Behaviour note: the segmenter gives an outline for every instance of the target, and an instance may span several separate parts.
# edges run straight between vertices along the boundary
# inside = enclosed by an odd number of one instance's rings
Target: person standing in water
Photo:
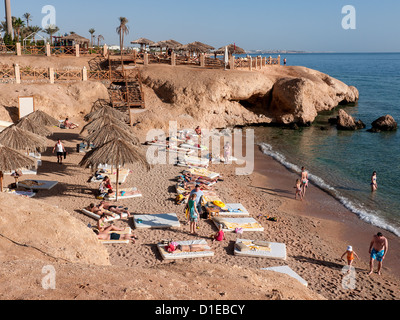
[[[308,173],[305,168],[306,167],[302,167],[301,172],[301,176],[302,192],[302,197],[304,198],[306,191],[307,186],[308,188]]]
[[[376,171],[374,171],[371,178],[371,190],[372,192],[376,191],[378,187],[377,182],[377,175]]]

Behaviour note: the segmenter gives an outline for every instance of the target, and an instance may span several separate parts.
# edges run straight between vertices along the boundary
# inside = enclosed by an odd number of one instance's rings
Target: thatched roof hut
[[[184,45],[183,45],[177,48],[179,50],[192,52],[207,53],[215,49],[215,48],[209,45],[197,41]]]
[[[137,146],[141,143],[138,138],[134,135],[132,131],[130,131],[130,127],[125,128],[117,124],[111,123],[103,126],[98,129],[99,130],[94,131],[82,140],[88,144],[92,143],[94,146],[98,147],[110,141],[120,138]]]
[[[14,149],[7,147],[3,145],[0,145],[0,191],[3,192],[3,172],[10,171],[20,168],[27,168],[34,167],[35,163],[34,159],[22,154]]]
[[[94,109],[88,114],[84,117],[85,121],[91,121],[97,118],[102,117],[109,115],[122,121],[126,121],[127,119],[127,115],[123,113],[118,110],[113,108],[110,106],[104,104]]]
[[[60,40],[72,43],[72,45],[77,44],[84,46],[85,45],[89,45],[90,41],[90,40],[79,35],[75,33],[73,33],[71,34],[66,36],[60,37]]]
[[[229,55],[238,54],[246,54],[246,51],[243,49],[233,44],[230,44],[226,47],[228,47],[228,53]],[[214,53],[219,54],[224,54],[225,52],[225,46],[220,48],[215,51],[214,52]]]
[[[48,140],[45,138],[28,131],[19,128],[15,126],[11,126],[6,129],[0,133],[0,144],[16,150],[19,150],[27,152],[37,152],[35,151],[44,152],[47,148]]]
[[[23,130],[25,130],[41,136],[47,137],[53,134],[54,133],[45,126],[39,124],[26,117],[24,117],[20,119],[20,120],[15,126]]]
[[[123,121],[109,114],[106,114],[103,116],[95,118],[90,122],[83,127],[80,133],[82,134],[85,130],[86,131],[90,134],[96,131],[101,130],[104,126],[108,125],[113,124],[118,126],[126,131],[130,129],[129,125]]]
[[[59,121],[46,113],[45,112],[40,110],[37,110],[24,117],[30,120],[39,125],[44,126],[57,126],[59,125]]]
[[[124,139],[119,138],[119,139],[112,140],[99,147],[92,150],[87,153],[80,162],[80,166],[88,168],[89,167],[93,167],[97,168],[101,164],[107,164],[117,168],[116,185],[116,200],[118,201],[119,172],[119,168],[131,164],[138,164],[144,166],[148,170],[150,170],[150,166],[146,158],[145,154],[142,153],[137,146],[135,146],[129,142]]]
[[[150,45],[149,46],[154,44],[155,43],[151,40],[144,38],[139,38],[139,39],[132,41],[131,44]]]

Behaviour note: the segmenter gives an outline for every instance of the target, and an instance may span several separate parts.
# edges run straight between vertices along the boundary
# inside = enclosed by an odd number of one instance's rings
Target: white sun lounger
[[[118,200],[128,199],[138,197],[142,197],[142,195],[140,191],[135,187],[131,187],[133,188],[128,188],[120,189],[119,191]],[[105,198],[105,199],[110,200],[116,200],[116,192],[112,193],[114,194],[108,195]],[[125,191],[125,195],[120,194]]]
[[[33,190],[25,191],[19,191],[7,189],[5,189],[6,194],[7,193],[16,195],[21,196],[27,197],[31,198],[35,196],[36,194]]]
[[[107,211],[107,213],[109,213],[113,215],[112,217],[110,216],[106,216],[105,221],[105,222],[109,222],[128,218],[128,214],[126,213],[122,213],[121,215]],[[86,209],[82,209],[81,211],[88,216],[98,220],[100,219],[100,215],[97,214],[90,211]]]
[[[232,218],[218,217],[214,217],[213,220],[214,224],[218,227],[220,223],[221,224],[223,225],[223,230],[226,232],[234,232],[237,228],[241,228],[243,232],[257,232],[264,231],[264,227],[258,222],[255,219],[251,218]]]
[[[99,240],[100,243],[105,244],[129,244],[130,240]],[[110,233],[125,234],[131,234],[132,230],[130,227],[128,227],[123,231],[112,231],[108,233],[112,234]]]
[[[23,181],[18,182],[18,186],[29,189],[38,190],[49,190],[51,189],[58,184],[58,181],[54,181],[36,180],[27,180]],[[30,181],[34,182],[33,184],[29,183]]]
[[[168,260],[188,259],[193,258],[210,257],[214,256],[214,253],[208,245],[207,244],[206,240],[203,239],[201,240],[175,241],[180,245],[191,245],[196,244],[207,245],[206,248],[205,246],[206,251],[194,252],[181,252],[169,253],[169,252],[165,250],[165,245],[160,243],[161,244],[157,244],[158,249],[163,259]]]
[[[237,239],[235,245],[234,251],[234,255],[238,256],[255,257],[270,258],[277,259],[286,260],[286,245],[281,243],[269,242],[270,246],[269,249],[265,247],[256,245],[253,240],[241,239]],[[248,249],[242,250],[238,250],[238,244],[243,243]]]
[[[306,280],[305,280],[295,272],[288,266],[276,266],[278,267],[261,268],[261,270],[264,270],[273,271],[289,275],[290,276],[297,280],[306,287],[308,286],[308,284]]]
[[[141,229],[164,228],[180,228],[180,223],[178,218],[175,213],[169,213],[165,214],[160,214],[138,215],[134,215],[133,221],[136,229]]]

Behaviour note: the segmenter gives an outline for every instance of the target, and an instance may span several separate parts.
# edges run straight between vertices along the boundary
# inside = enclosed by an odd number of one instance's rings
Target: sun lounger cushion
[[[249,213],[245,207],[242,204],[238,203],[230,203],[225,205],[224,209],[223,207],[219,214],[221,216],[247,216],[250,214]]]
[[[178,217],[175,213],[168,213],[166,214],[160,214],[138,215],[134,215],[133,221],[134,221],[135,228],[139,229],[160,228],[170,228],[174,227],[179,228],[180,224]]]
[[[279,243],[270,242],[270,246],[264,246],[256,245],[254,240],[241,239],[237,239],[235,245],[234,251],[234,255],[240,256],[257,257],[270,258],[286,260],[286,248],[285,244]],[[241,244],[247,246],[249,250],[238,250],[238,245]]]
[[[51,189],[58,184],[58,181],[54,181],[36,180],[26,180],[24,181],[20,181],[18,185],[21,187],[29,189],[38,190],[49,190]]]
[[[223,230],[227,232],[232,232],[239,228],[243,230],[244,231],[264,231],[264,229],[261,224],[254,219],[252,218],[232,218],[218,217],[214,217],[213,220],[214,222],[217,227],[221,224],[223,225]]]
[[[214,253],[208,245],[206,241],[204,239],[200,240],[177,241],[178,247],[176,251],[170,253],[166,249],[166,244],[157,244],[158,249],[163,259],[167,260],[186,259],[204,257],[209,257],[214,256]],[[178,248],[183,247],[185,251],[184,251]],[[186,250],[190,249],[190,251],[186,251]]]
[[[108,215],[105,219],[105,222],[109,222],[121,219],[125,219],[128,218],[128,214],[126,213],[121,214],[121,215],[108,211],[106,212],[113,215],[112,217]],[[101,216],[86,209],[84,209],[80,210],[85,214],[97,220],[99,220]]]
[[[130,240],[99,240],[100,243],[105,244],[129,244]],[[132,229],[128,227],[123,231],[110,231],[109,234],[113,233],[120,234],[131,234],[132,230]]]
[[[138,197],[142,197],[142,195],[140,191],[135,187],[131,187],[133,188],[125,188],[118,191],[119,192],[118,199],[126,199]],[[112,195],[108,194],[106,197],[107,200],[116,200],[116,193],[115,191]]]

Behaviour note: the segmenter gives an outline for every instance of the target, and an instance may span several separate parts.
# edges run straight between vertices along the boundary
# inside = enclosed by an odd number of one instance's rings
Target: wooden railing
[[[15,56],[16,52],[16,46],[14,45],[0,45],[0,54],[5,54],[9,55],[10,53],[10,55],[14,54]]]

